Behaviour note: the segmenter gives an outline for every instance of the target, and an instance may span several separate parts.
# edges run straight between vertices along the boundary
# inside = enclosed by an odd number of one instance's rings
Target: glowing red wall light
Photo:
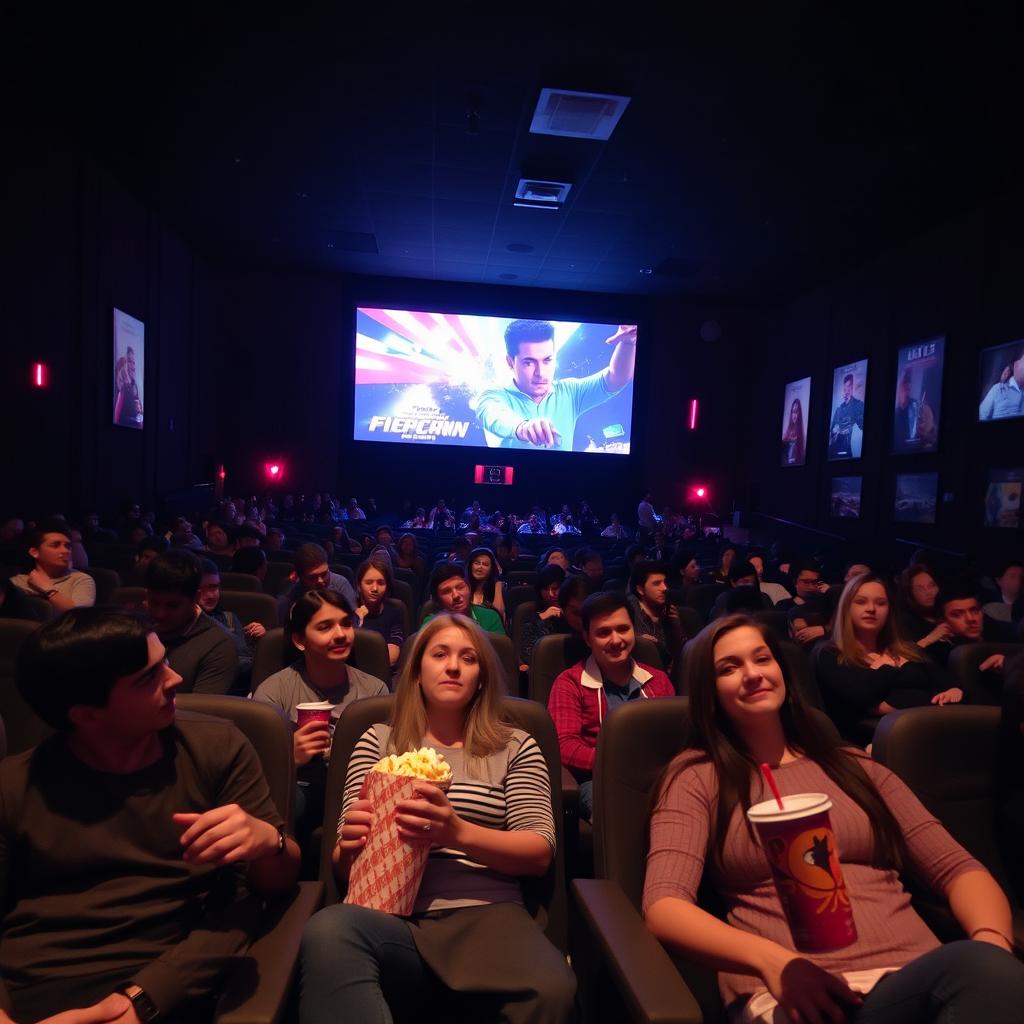
[[[689,430],[695,430],[697,425],[698,411],[698,400],[695,398],[690,401],[689,424]]]
[[[32,373],[32,385],[37,388],[44,388],[48,386],[49,382],[49,371],[47,366],[40,362],[33,364]]]
[[[284,470],[284,464],[279,461],[272,461],[265,464],[265,474],[271,482],[275,482],[279,481],[283,478]]]
[[[698,485],[694,490],[695,495],[699,498],[703,498],[706,497],[708,492],[706,487],[702,485]]]

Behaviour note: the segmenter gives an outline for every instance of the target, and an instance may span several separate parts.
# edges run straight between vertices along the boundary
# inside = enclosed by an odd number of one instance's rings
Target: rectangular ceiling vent
[[[571,187],[572,183],[524,178],[519,180],[515,195],[514,206],[547,209],[559,209],[565,202]]]
[[[605,140],[609,138],[630,101],[629,97],[543,88],[530,127],[531,133],[583,139]]]

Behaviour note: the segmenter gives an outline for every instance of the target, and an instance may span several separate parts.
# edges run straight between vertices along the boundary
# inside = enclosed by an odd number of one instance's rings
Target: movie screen
[[[637,328],[631,325],[520,319],[466,314],[368,308],[356,309],[354,436],[356,440],[622,455],[630,452],[633,384]]]

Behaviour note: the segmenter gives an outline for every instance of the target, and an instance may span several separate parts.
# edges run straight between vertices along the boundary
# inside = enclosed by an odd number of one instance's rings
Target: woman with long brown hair
[[[348,765],[341,820],[333,860],[339,882],[346,883],[352,863],[364,846],[375,817],[371,803],[358,797],[364,776],[382,756],[431,746],[445,757],[453,772],[448,792],[428,782],[417,783],[417,797],[400,802],[394,815],[402,841],[430,848],[427,864],[411,917],[403,918],[354,905],[337,904],[313,916],[303,941],[300,1016],[302,1024],[335,1024],[340,1009],[351,1021],[392,1021],[392,1012],[417,1009],[431,978],[456,993],[488,995],[492,1012],[500,1007],[503,1021],[563,1022],[571,1008],[575,983],[565,961],[524,908],[520,877],[544,875],[554,854],[555,838],[547,765],[536,740],[501,719],[502,675],[491,645],[479,627],[466,616],[440,613],[420,629],[396,689],[390,722],[373,726],[358,740]]]
[[[799,398],[794,398],[791,407],[789,419],[782,439],[783,449],[783,465],[803,465],[805,460],[804,455],[804,445],[805,431],[802,404]]]
[[[870,742],[872,727],[862,725],[863,721],[902,708],[932,704],[958,703],[964,699],[963,690],[950,686],[947,672],[928,658],[917,644],[906,641],[901,635],[887,586],[882,578],[871,573],[852,577],[843,588],[834,617],[831,642],[817,654],[816,669],[831,714],[844,736],[857,742]]]
[[[952,839],[898,778],[859,750],[836,746],[805,706],[789,679],[771,632],[742,615],[714,621],[691,642],[686,665],[691,718],[685,751],[671,764],[656,793],[642,906],[648,927],[666,945],[720,972],[719,985],[732,1021],[897,1024],[963,1020],[1016,1021],[1024,991],[1024,967],[1012,957],[1011,916],[1007,900],[990,874]],[[766,858],[745,815],[752,804],[771,798],[757,767],[769,763],[782,797],[811,792],[830,798],[832,831],[842,869],[858,936],[850,946],[824,953],[796,953]],[[943,896],[970,940],[942,946],[914,910],[898,876],[906,869]],[[727,912],[726,922],[698,907],[696,897],[703,878],[718,894]]]

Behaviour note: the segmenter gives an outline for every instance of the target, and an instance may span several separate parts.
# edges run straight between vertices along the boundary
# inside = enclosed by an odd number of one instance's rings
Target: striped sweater
[[[555,836],[548,769],[540,747],[529,733],[513,729],[506,749],[475,762],[470,776],[462,748],[435,747],[451,765],[453,780],[446,794],[455,812],[465,820],[483,827],[536,832],[555,849]],[[519,880],[481,865],[456,850],[432,847],[413,913],[499,902],[523,902]],[[349,807],[358,797],[364,776],[389,751],[390,727],[379,723],[366,731],[356,744],[348,766],[339,831]]]

